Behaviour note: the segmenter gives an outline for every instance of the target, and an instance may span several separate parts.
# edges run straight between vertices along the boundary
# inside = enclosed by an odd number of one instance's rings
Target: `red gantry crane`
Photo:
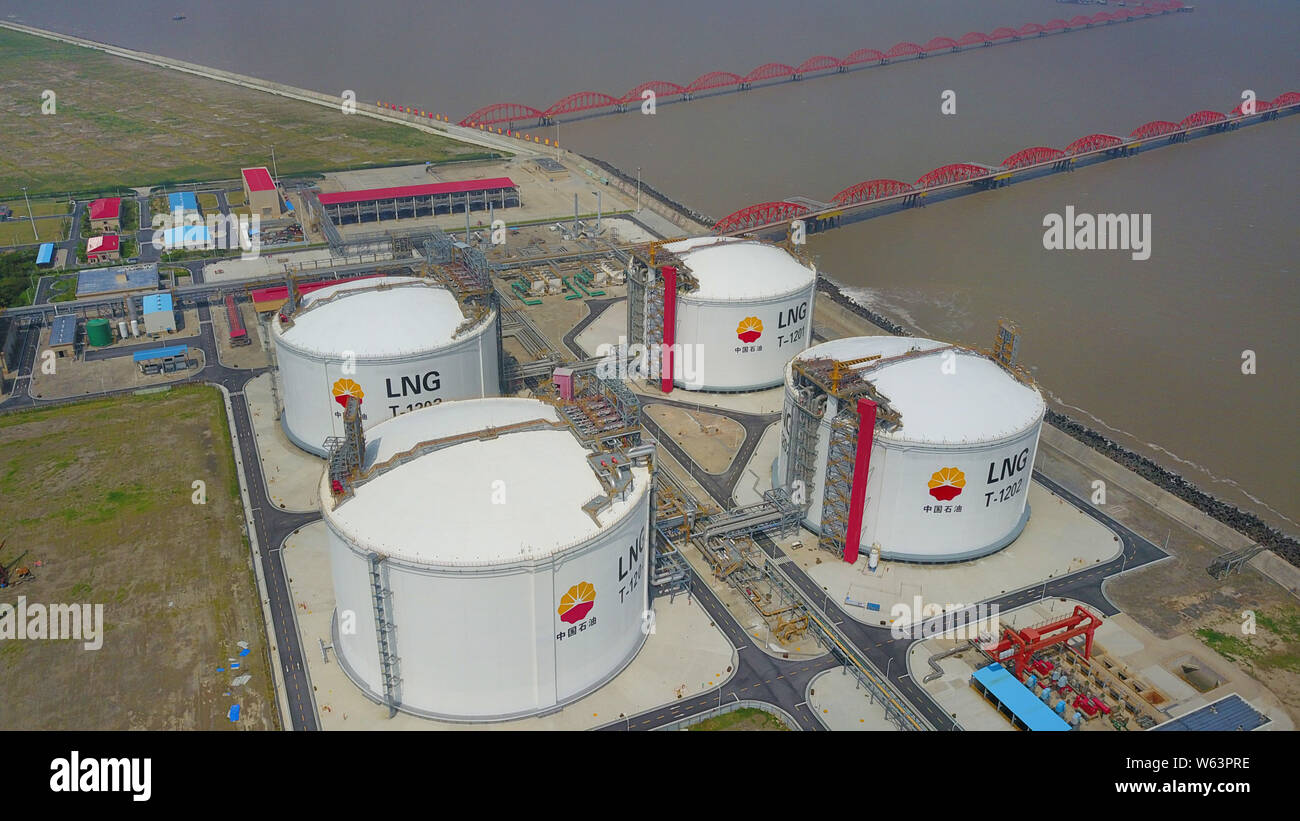
[[[1014,658],[1014,675],[1023,682],[1026,669],[1030,664],[1035,653],[1057,644],[1063,644],[1080,635],[1086,635],[1083,658],[1090,659],[1095,631],[1102,623],[1101,618],[1093,614],[1081,605],[1075,605],[1072,615],[1041,625],[1015,630],[1004,626],[1002,638],[998,644],[988,650],[989,655],[996,661],[1002,662],[1006,668]],[[1008,651],[1014,651],[1007,657]]]

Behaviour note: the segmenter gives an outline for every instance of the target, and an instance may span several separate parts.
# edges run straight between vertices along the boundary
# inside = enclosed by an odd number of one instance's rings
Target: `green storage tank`
[[[108,319],[100,318],[89,320],[86,324],[87,338],[90,345],[98,347],[106,346],[112,344],[113,339],[111,326]]]

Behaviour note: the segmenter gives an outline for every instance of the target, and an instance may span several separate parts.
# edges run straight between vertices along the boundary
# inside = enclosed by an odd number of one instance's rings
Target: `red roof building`
[[[492,192],[516,188],[515,184],[509,177],[476,180],[447,182],[349,191],[322,194],[318,197],[322,205],[340,205],[390,199],[442,195],[462,193]]]
[[[87,242],[87,260],[110,258],[115,258],[120,250],[120,237],[114,233],[90,238]]]
[[[275,189],[274,183],[268,170],[264,167],[246,168],[241,171],[245,184],[250,191],[271,191]]]
[[[120,219],[121,209],[121,198],[114,197],[96,199],[89,204],[89,218],[93,221],[110,221],[115,223]]]
[[[245,200],[251,214],[264,219],[281,219],[284,215],[284,208],[274,180],[266,167],[241,168]]]

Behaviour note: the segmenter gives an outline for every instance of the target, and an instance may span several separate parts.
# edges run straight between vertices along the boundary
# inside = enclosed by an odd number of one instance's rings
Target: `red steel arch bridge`
[[[830,55],[816,55],[798,63],[768,62],[742,74],[725,71],[711,71],[685,84],[661,80],[644,81],[620,95],[593,91],[579,91],[565,96],[546,107],[539,108],[515,102],[499,102],[481,107],[460,120],[457,125],[504,132],[512,131],[517,124],[529,126],[551,124],[561,117],[576,115],[589,116],[627,111],[641,107],[646,90],[653,91],[657,100],[690,100],[702,94],[746,90],[758,85],[795,81],[909,59],[923,59],[937,54],[952,53],[1160,16],[1192,9],[1179,0],[1149,0],[1143,4],[1064,19],[1053,19],[1044,24],[1028,23],[1017,28],[999,27],[988,33],[973,31],[956,38],[937,36],[924,43],[900,42],[884,51],[871,48],[859,49],[841,58]]]
[[[1270,101],[1243,102],[1227,114],[1209,110],[1196,111],[1178,122],[1154,120],[1137,127],[1127,137],[1100,133],[1086,135],[1061,148],[1034,146],[1017,151],[994,166],[970,161],[943,165],[910,182],[894,179],[871,179],[846,187],[824,202],[801,196],[749,205],[719,220],[712,230],[717,235],[732,235],[768,231],[802,219],[810,232],[838,225],[844,215],[871,207],[917,205],[936,193],[966,188],[987,189],[1005,186],[1014,178],[1073,169],[1078,162],[1134,155],[1141,149],[1185,141],[1191,137],[1234,129],[1242,125],[1263,122],[1300,111],[1300,92],[1287,92]]]

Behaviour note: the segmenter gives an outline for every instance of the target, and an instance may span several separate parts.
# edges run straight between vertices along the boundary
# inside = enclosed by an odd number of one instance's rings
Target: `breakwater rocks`
[[[1291,564],[1300,567],[1300,542],[1268,525],[1255,515],[1220,500],[1204,492],[1178,474],[1163,467],[1151,460],[1122,446],[1064,414],[1048,409],[1045,420],[1055,427],[1215,519],[1270,549]],[[910,332],[891,320],[857,303],[845,295],[838,286],[820,274],[817,287],[835,302],[893,335],[912,336]]]
[[[1048,410],[1047,419],[1052,425],[1179,498],[1206,514],[1272,550],[1293,565],[1300,566],[1300,542],[1267,525],[1255,515],[1220,500],[1204,492],[1178,474],[1108,439],[1064,414]]]
[[[830,280],[823,274],[819,274],[817,287],[834,301],[854,313],[866,319],[886,331],[897,336],[914,336],[909,331],[886,317],[875,312],[846,296],[835,283]]]
[[[643,178],[640,183],[641,192],[648,194],[687,218],[708,226],[716,225],[717,220],[707,215],[702,214],[671,198],[649,185]],[[602,169],[611,176],[634,188],[638,184],[635,175],[629,175],[617,168],[597,158],[583,154],[583,158]]]

